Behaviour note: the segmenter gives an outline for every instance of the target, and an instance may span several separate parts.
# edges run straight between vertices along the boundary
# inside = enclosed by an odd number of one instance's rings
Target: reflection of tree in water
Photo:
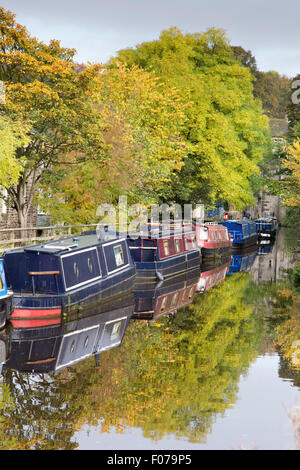
[[[262,333],[261,323],[253,313],[253,304],[245,303],[245,294],[251,278],[245,273],[229,277],[215,288],[202,295],[196,296],[194,303],[171,318],[164,318],[158,323],[131,322],[121,348],[102,353],[101,368],[96,368],[92,358],[66,369],[60,374],[47,375],[25,374],[8,370],[4,370],[4,380],[10,390],[10,401],[7,396],[2,412],[1,427],[2,448],[35,449],[73,449],[77,445],[71,440],[76,431],[86,424],[99,427],[99,432],[122,432],[130,426],[142,428],[145,436],[156,439],[171,433],[195,442],[204,441],[217,415],[224,412],[235,403],[239,379],[256,356]]]
[[[0,421],[1,425],[0,432],[2,449],[63,449],[70,450],[76,448],[77,444],[72,441],[76,425],[82,414],[82,404],[83,396],[82,385],[90,384],[88,378],[81,374],[71,373],[68,378],[68,373],[58,375],[19,373],[21,372],[5,369],[3,373],[5,388],[10,390],[4,398],[2,395],[2,405]]]

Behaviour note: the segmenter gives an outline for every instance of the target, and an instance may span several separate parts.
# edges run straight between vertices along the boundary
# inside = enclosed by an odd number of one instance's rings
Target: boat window
[[[111,340],[117,339],[119,336],[121,324],[121,322],[118,322],[114,324],[113,327],[111,335]]]
[[[119,245],[114,247],[114,251],[116,264],[118,266],[120,266],[124,264],[124,257],[123,250],[121,245]]]
[[[178,298],[178,292],[174,294],[172,299],[171,306],[172,307],[176,305]]]
[[[76,277],[78,278],[79,276],[79,268],[77,263],[75,261],[74,263],[74,272]]]
[[[88,265],[89,271],[91,274],[93,270],[93,266],[91,258],[88,258]]]
[[[175,249],[178,254],[180,251],[180,241],[179,239],[175,239]]]
[[[165,296],[162,301],[160,311],[163,311],[165,308],[166,303],[167,299],[167,297]]]
[[[169,254],[169,242],[168,240],[164,240],[163,245],[164,243],[164,251],[166,256],[170,255]]]
[[[221,230],[219,233],[219,239],[222,240],[223,240],[223,233]]]

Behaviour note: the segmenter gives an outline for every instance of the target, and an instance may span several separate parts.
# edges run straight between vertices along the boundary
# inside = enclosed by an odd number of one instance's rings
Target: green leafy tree
[[[120,61],[129,66],[135,64],[153,72],[167,91],[176,87],[185,103],[189,103],[186,112],[187,120],[182,134],[188,151],[182,168],[175,173],[171,183],[165,186],[163,193],[159,195],[161,200],[183,202],[209,202],[221,199],[226,200],[237,207],[243,207],[253,202],[251,187],[249,180],[252,175],[259,172],[258,164],[262,159],[266,144],[269,142],[268,123],[262,112],[261,105],[253,97],[252,77],[250,71],[238,63],[227,39],[221,30],[211,29],[204,33],[184,34],[175,27],[162,32],[158,40],[144,43],[133,49],[122,50],[110,63],[112,67]]]

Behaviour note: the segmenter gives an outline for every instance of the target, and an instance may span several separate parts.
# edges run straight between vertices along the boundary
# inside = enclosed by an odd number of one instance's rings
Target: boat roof
[[[30,246],[23,247],[18,249],[10,250],[8,252],[36,252],[50,254],[58,254],[63,252],[86,248],[101,244],[109,240],[116,240],[120,237],[114,232],[109,232],[106,237],[98,238],[96,231],[89,232],[85,232],[81,234],[71,236],[48,242]]]

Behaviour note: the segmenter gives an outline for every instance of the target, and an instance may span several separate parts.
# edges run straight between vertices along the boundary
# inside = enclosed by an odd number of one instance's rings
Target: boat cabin
[[[256,222],[246,219],[241,220],[233,220],[223,221],[219,223],[226,227],[231,237],[232,241],[233,247],[250,245],[257,242],[258,236],[256,228]]]
[[[198,225],[195,226],[197,244],[201,250],[202,256],[205,257],[213,256],[216,254],[220,255],[224,255],[231,251],[232,246],[232,242],[226,226],[225,226],[210,222]]]
[[[99,297],[103,300],[125,290],[132,288],[135,274],[135,268],[130,255],[126,240],[117,238],[105,240],[99,240],[95,232],[90,234],[84,234],[55,241],[8,251],[4,255],[4,262],[8,285],[13,292],[13,306],[18,309],[30,308],[41,309],[64,309],[73,307],[78,308],[80,303],[89,300],[94,303]]]
[[[195,231],[190,228],[188,229],[164,231],[160,229],[152,230],[147,228],[136,236],[130,235],[127,240],[131,255],[136,267],[137,273],[137,279],[148,281],[152,279],[158,279],[162,280],[168,277],[190,269],[197,268],[201,262],[201,253],[197,245]]]

